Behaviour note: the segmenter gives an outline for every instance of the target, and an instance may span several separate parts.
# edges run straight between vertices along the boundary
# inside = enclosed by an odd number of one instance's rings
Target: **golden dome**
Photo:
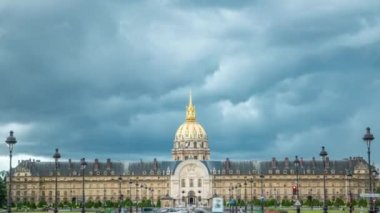
[[[186,122],[179,126],[179,127],[176,132],[175,137],[175,141],[185,141],[204,140],[202,141],[207,140],[207,135],[204,129],[200,124],[195,121],[191,122]]]
[[[176,132],[175,137],[175,141],[179,141],[198,140],[207,141],[207,135],[204,129],[196,120],[196,113],[195,106],[193,106],[192,101],[191,93],[190,92],[189,100],[189,104],[186,108],[186,122],[179,126],[179,127]]]

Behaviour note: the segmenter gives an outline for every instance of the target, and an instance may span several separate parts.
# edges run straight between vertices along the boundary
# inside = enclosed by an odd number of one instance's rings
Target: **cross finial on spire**
[[[189,96],[189,106],[192,106],[192,92],[190,89]]]
[[[195,106],[193,106],[192,101],[192,96],[191,91],[190,89],[189,98],[189,103],[187,107],[186,116],[186,121],[195,121],[196,119],[196,115]]]

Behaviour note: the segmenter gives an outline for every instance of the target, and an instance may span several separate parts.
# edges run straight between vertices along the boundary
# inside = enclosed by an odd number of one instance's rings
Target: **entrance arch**
[[[189,191],[188,194],[188,204],[191,205],[195,205],[196,201],[196,199],[195,192],[193,191]]]
[[[192,160],[186,160],[180,163],[176,166],[175,171],[171,176],[170,191],[171,196],[175,199],[175,203],[177,206],[194,205],[199,205],[206,202],[212,197],[211,182],[211,177],[208,169],[202,161],[196,160],[190,159]]]

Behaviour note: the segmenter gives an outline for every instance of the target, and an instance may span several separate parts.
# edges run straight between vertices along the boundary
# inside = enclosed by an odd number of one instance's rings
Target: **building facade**
[[[340,198],[347,201],[351,192],[354,199],[358,199],[361,193],[368,192],[368,164],[362,157],[351,157],[341,160],[331,160],[327,157],[324,162],[314,158],[307,160],[300,157],[298,168],[294,164],[294,159],[286,158],[282,160],[274,158],[267,161],[248,160],[244,161],[234,161],[227,158],[221,161],[211,160],[207,135],[205,129],[196,121],[196,111],[190,95],[189,102],[186,111],[186,118],[184,123],[180,125],[175,134],[172,151],[172,161],[158,161],[158,160],[123,163],[113,162],[109,159],[105,162],[101,162],[97,159],[88,163],[86,168],[82,169],[79,162],[69,160],[65,162],[59,161],[58,178],[58,196],[59,202],[81,202],[83,186],[85,193],[86,202],[90,200],[96,202],[117,201],[121,198],[139,202],[144,199],[149,199],[154,202],[161,201],[162,206],[177,206],[198,205],[209,206],[211,198],[215,196],[222,197],[226,200],[231,198],[249,201],[261,198],[281,200],[286,199],[296,199],[293,190],[298,175],[298,190],[300,199],[305,200],[310,198],[323,200],[323,174],[325,170],[327,199]],[[16,203],[26,201],[37,203],[42,200],[50,204],[54,203],[55,193],[55,162],[43,162],[36,160],[22,160],[14,169],[12,181],[12,201]],[[378,181],[377,177],[373,177],[373,183]]]

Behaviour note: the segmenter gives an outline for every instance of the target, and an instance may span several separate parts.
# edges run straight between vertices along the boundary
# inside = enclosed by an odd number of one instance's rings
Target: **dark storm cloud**
[[[176,129],[184,120],[188,92],[192,89],[199,122],[204,126],[208,134],[213,159],[231,158],[236,159],[262,159],[290,157],[297,154],[309,158],[317,156],[322,144],[327,147],[332,158],[338,159],[352,155],[365,155],[364,145],[360,142],[366,126],[371,126],[375,134],[380,131],[379,119],[376,115],[379,104],[380,75],[378,71],[380,66],[380,14],[377,9],[380,5],[377,1],[368,1],[366,5],[359,1],[331,2],[307,2],[295,0],[281,3],[238,1],[199,2],[183,1],[94,1],[90,2],[80,1],[3,1],[0,5],[0,65],[2,80],[0,87],[0,127],[5,138],[9,129],[14,129],[19,142],[16,151],[25,155],[50,157],[56,146],[66,158],[80,159],[79,157],[122,160],[153,159],[170,159],[172,143]],[[1,155],[6,156],[6,149],[0,149]]]

